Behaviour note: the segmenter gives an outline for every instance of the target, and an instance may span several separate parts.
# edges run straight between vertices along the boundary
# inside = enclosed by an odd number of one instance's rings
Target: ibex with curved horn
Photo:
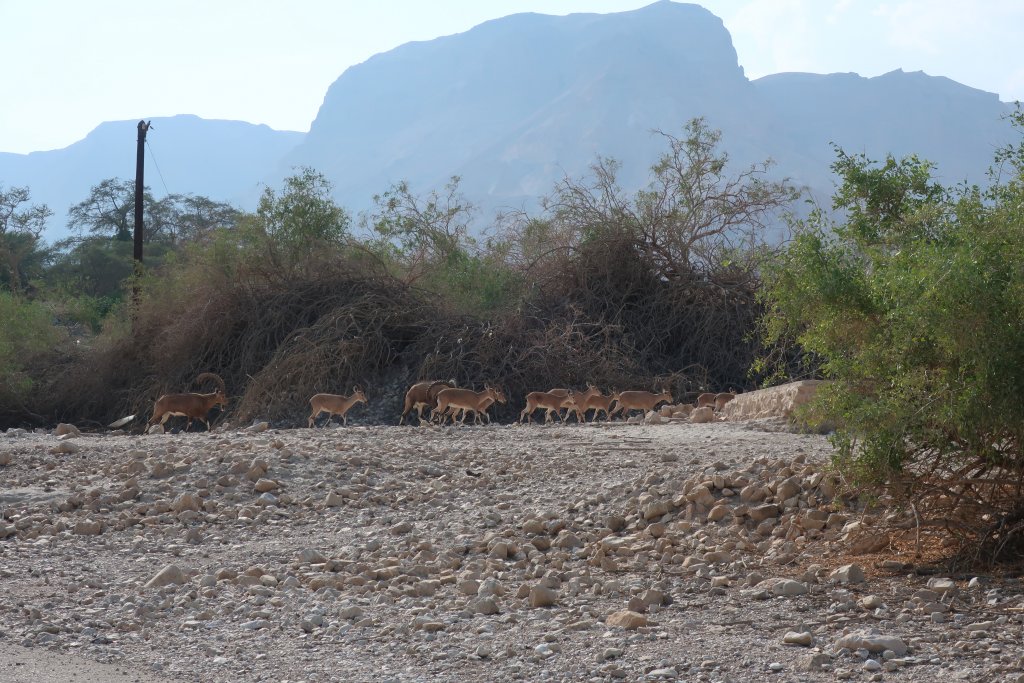
[[[208,431],[210,427],[207,417],[208,412],[217,404],[224,408],[227,404],[225,383],[218,374],[206,372],[197,376],[196,382],[201,383],[209,379],[215,381],[219,387],[217,391],[207,394],[192,393],[166,394],[159,397],[155,403],[152,417],[147,426],[151,426],[159,421],[162,426],[171,416],[183,416],[187,418],[186,431],[188,431],[194,419],[203,422]]]
[[[361,387],[353,386],[353,393],[349,396],[345,396],[323,393],[314,395],[310,400],[312,411],[308,421],[308,427],[313,428],[316,419],[323,411],[328,413],[327,425],[335,414],[340,415],[343,421],[343,425],[347,426],[347,419],[346,414],[350,408],[358,402],[367,403],[366,397]]]

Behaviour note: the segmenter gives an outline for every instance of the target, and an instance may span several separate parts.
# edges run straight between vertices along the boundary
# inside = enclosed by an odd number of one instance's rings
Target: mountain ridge
[[[188,115],[155,119],[150,141],[170,192],[192,192],[252,209],[263,183],[275,186],[297,166],[310,166],[324,173],[334,184],[336,200],[354,212],[372,208],[372,196],[403,180],[417,193],[439,188],[453,175],[461,176],[463,194],[486,214],[502,207],[531,208],[564,176],[583,176],[598,155],[620,160],[622,185],[629,191],[645,185],[650,167],[666,147],[654,130],[680,135],[686,122],[699,115],[723,134],[722,145],[737,168],[773,158],[773,177],[788,177],[823,198],[831,191],[832,142],[851,152],[863,152],[874,158],[915,153],[936,163],[942,179],[982,183],[994,148],[1013,139],[1006,115],[1012,108],[994,95],[939,76],[897,69],[869,79],[852,73],[781,73],[748,80],[722,19],[700,6],[663,0],[641,9],[609,14],[580,13],[561,16],[527,13],[491,20],[464,32],[402,45],[346,69],[330,86],[308,133],[280,131],[242,122],[211,121]],[[117,121],[116,156],[92,144],[106,139],[106,123],[66,149],[22,155],[0,154],[0,184],[31,186],[35,202],[48,202],[59,220],[67,207],[86,198],[90,186],[109,176],[133,177],[136,121]],[[158,191],[161,178],[147,165],[147,185]]]

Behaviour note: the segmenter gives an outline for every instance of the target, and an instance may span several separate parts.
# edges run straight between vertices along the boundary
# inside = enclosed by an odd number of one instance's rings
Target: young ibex
[[[520,414],[519,422],[521,423],[526,416],[528,423],[532,422],[532,414],[539,408],[545,409],[545,424],[552,420],[551,413],[558,415],[562,420],[559,410],[563,408],[576,411],[577,407],[574,395],[571,391],[567,391],[567,395],[563,396],[552,392],[537,392],[529,392],[526,397],[526,406]]]
[[[598,391],[597,393],[577,399],[577,411],[578,417],[582,415],[581,421],[585,421],[587,412],[594,410],[593,420],[596,421],[601,411],[605,411],[606,420],[610,420],[610,413],[611,405],[615,399],[613,395],[603,395]]]
[[[697,399],[696,408],[707,407],[705,406],[714,408],[717,394],[713,392],[706,392],[700,394]]]
[[[399,425],[403,424],[405,418],[411,410],[416,409],[421,423],[424,409],[433,410],[437,404],[437,396],[442,390],[455,386],[455,379],[446,381],[423,381],[415,384],[406,392],[403,412],[400,418]]]
[[[668,391],[664,391],[659,394],[655,394],[647,391],[625,391],[613,395],[613,399],[617,402],[617,406],[610,413],[609,420],[621,411],[623,416],[627,416],[630,411],[637,409],[647,412],[654,409],[660,402],[672,402],[672,396]]]
[[[731,402],[736,396],[735,392],[723,392],[716,395],[714,403],[714,408],[715,412],[721,412],[727,403]]]
[[[308,427],[313,428],[316,418],[323,412],[328,412],[328,418],[325,424],[329,423],[335,414],[340,415],[343,421],[343,425],[347,426],[347,418],[346,414],[351,407],[358,402],[367,403],[366,397],[361,387],[355,385],[352,395],[346,396],[322,393],[314,395],[310,400],[312,411],[308,421]]]
[[[214,380],[218,385],[218,390],[212,393],[206,394],[193,393],[167,394],[160,396],[155,403],[152,417],[147,425],[152,427],[158,420],[162,426],[171,416],[183,416],[187,418],[186,431],[188,431],[194,419],[203,422],[208,431],[210,427],[206,414],[216,405],[220,405],[223,409],[227,404],[225,383],[221,377],[213,373],[201,373],[196,380],[198,384],[206,380]]]
[[[600,390],[589,382],[586,390],[578,393],[567,389],[561,388],[552,389],[546,392],[548,395],[559,396],[565,398],[572,395],[573,399],[573,405],[563,404],[564,413],[561,409],[556,413],[561,421],[565,421],[571,411],[575,414],[579,423],[585,421],[580,406],[587,400],[594,396],[600,396]]]
[[[731,391],[727,392],[715,393],[709,392],[703,393],[698,396],[696,408],[706,407],[710,407],[716,412],[721,411],[727,403],[735,398],[736,394]]]
[[[440,391],[437,395],[437,404],[430,415],[431,422],[437,417],[443,425],[449,416],[454,420],[454,414],[457,410],[461,410],[461,419],[459,424],[463,424],[467,412],[472,411],[475,415],[475,419],[480,419],[480,413],[485,411],[493,402],[506,403],[506,398],[500,390],[488,385],[483,391],[477,392],[469,389],[453,388],[447,388]]]

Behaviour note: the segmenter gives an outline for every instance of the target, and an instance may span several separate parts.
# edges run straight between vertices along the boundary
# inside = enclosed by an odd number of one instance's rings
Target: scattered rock
[[[783,638],[783,643],[787,644],[803,646],[810,646],[813,644],[814,640],[813,634],[809,631],[788,631]]]
[[[81,432],[74,424],[60,423],[55,427],[54,432],[55,436],[59,437],[66,436],[72,436],[77,437],[81,436]]]
[[[179,566],[172,564],[168,564],[162,569],[145,584],[145,588],[154,588],[161,587],[173,584],[180,585],[187,582],[187,576]]]
[[[646,616],[637,612],[628,610],[623,610],[610,614],[605,621],[606,625],[618,627],[629,630],[634,630],[643,626],[646,626],[648,622]]]
[[[534,608],[553,606],[557,601],[558,595],[556,591],[543,585],[538,584],[531,587],[529,594],[529,605]]]
[[[895,636],[884,635],[870,631],[858,630],[839,638],[834,645],[835,649],[847,648],[851,650],[863,649],[873,653],[889,650],[893,651],[898,658],[907,654],[908,648],[902,639]]]
[[[848,564],[840,567],[833,571],[829,576],[831,582],[844,584],[854,584],[864,582],[865,576],[862,568],[856,564]]]

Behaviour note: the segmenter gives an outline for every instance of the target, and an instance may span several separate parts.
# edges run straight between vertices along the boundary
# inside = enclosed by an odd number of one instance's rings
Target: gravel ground
[[[661,425],[507,426],[449,428],[379,427],[235,431],[137,436],[6,432],[0,447],[0,681],[496,681],[676,680],[681,681],[1024,681],[1024,593],[1016,578],[916,576],[899,563],[850,553],[885,537],[865,520],[834,504],[834,481],[822,470],[832,450],[824,437],[766,430],[766,424],[674,423]]]

